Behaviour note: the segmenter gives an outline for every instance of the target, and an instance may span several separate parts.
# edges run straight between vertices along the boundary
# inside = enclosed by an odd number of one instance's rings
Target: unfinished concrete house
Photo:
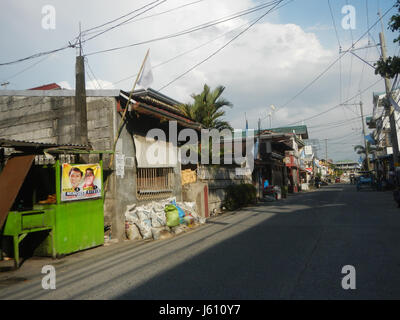
[[[175,106],[178,102],[154,90],[137,90],[132,94],[118,90],[87,90],[84,97],[75,94],[75,90],[62,90],[55,86],[51,86],[51,90],[40,90],[47,86],[28,90],[0,90],[0,138],[4,139],[66,146],[70,144],[84,146],[89,150],[103,151],[104,205],[104,225],[111,225],[112,238],[123,239],[125,234],[125,211],[127,205],[134,203],[144,203],[150,200],[163,199],[174,196],[179,202],[182,198],[181,167],[180,161],[163,161],[164,157],[158,157],[156,164],[145,157],[151,147],[159,147],[169,154],[178,154],[179,143],[170,140],[170,121],[174,124],[178,133],[185,128],[200,130],[201,126],[184,116]],[[86,154],[81,156],[63,157],[61,162],[72,163],[98,163],[100,154]],[[146,139],[147,132],[158,129],[165,133],[165,137],[151,140]],[[119,125],[129,98],[130,104],[120,129]],[[54,162],[50,155],[35,160]],[[3,149],[4,157],[3,162],[7,160],[7,149]]]

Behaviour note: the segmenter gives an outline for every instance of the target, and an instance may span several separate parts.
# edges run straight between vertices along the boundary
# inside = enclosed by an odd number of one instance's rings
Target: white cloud
[[[94,79],[96,80],[91,80],[86,82],[86,89],[96,89],[94,90],[103,89],[113,89],[115,88],[111,82],[109,81],[104,80],[100,79]]]
[[[61,81],[57,83],[61,88],[71,90],[73,89],[69,82],[67,81]]]
[[[322,46],[318,35],[330,28],[316,16],[310,17],[312,27],[304,28],[298,25],[280,23],[278,12],[267,16],[213,57],[166,88],[162,93],[182,102],[191,102],[190,95],[201,91],[205,82],[211,86],[223,85],[227,88],[223,96],[234,104],[233,109],[227,109],[226,117],[234,127],[244,128],[244,111],[250,123],[256,129],[259,116],[265,119],[269,105],[274,104],[277,109],[272,118],[273,126],[281,126],[305,119],[337,104],[340,100],[339,79],[339,63],[283,109],[282,106],[320,74],[338,55],[335,41],[330,50]],[[22,0],[7,6],[14,11],[22,13],[5,22],[7,33],[13,33],[15,42],[20,46],[27,45],[31,47],[19,48],[18,52],[34,52],[60,47],[77,35],[79,20],[84,29],[96,26],[146,4],[147,0],[128,2],[117,0],[111,2],[89,0],[82,2],[77,12],[75,2],[56,1],[54,5],[57,12],[57,29],[51,32],[40,29],[41,6],[47,4],[44,0],[36,2]],[[118,88],[130,91],[147,49],[151,48],[151,59],[154,66],[220,36],[229,30],[245,24],[259,15],[261,11],[250,16],[246,16],[187,35],[112,52],[87,56],[91,68],[99,81],[87,79],[87,89],[102,89]],[[84,54],[134,43],[171,34],[260,4],[254,0],[216,1],[206,0],[170,13],[128,24],[106,33],[84,44]],[[207,57],[230,40],[234,34],[228,34],[201,48],[166,64],[153,69],[154,82],[152,88],[157,90]],[[350,97],[377,79],[368,65],[362,73],[360,60],[348,54],[342,60],[342,99]],[[70,83],[74,84],[74,49],[69,49],[42,63],[41,82],[46,83],[54,82],[54,78],[66,79],[58,84],[66,88],[73,88]],[[344,119],[346,115],[340,108],[322,117],[304,122],[309,125]],[[158,13],[184,4],[179,0],[170,0],[142,16]],[[311,138],[334,136],[336,128],[324,131],[317,131]],[[372,109],[372,97],[369,92],[363,96],[365,103],[365,115]],[[375,60],[377,52],[373,47],[369,52],[368,60]],[[11,60],[17,53],[8,53],[11,59],[6,59],[6,52],[2,50],[3,60]],[[14,20],[24,21],[24,27],[20,29]],[[346,49],[352,44],[342,40],[342,48]],[[129,80],[113,85],[116,82],[130,76]],[[269,119],[262,121],[264,127],[269,126]],[[7,42],[4,49],[14,47]],[[351,126],[343,132],[352,133]],[[365,51],[358,54],[364,58]],[[27,30],[31,32],[27,38]],[[365,45],[363,40],[359,45]]]

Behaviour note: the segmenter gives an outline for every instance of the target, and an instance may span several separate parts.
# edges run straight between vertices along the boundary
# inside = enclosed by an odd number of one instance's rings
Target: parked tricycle
[[[376,187],[374,176],[372,171],[368,171],[364,172],[360,172],[360,176],[357,178],[357,182],[356,185],[357,191],[360,191],[361,189],[368,188],[375,189]]]

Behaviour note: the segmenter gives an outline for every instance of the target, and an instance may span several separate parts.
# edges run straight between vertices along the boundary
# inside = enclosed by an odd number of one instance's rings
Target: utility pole
[[[79,56],[76,57],[75,74],[75,139],[74,143],[85,145],[88,144],[87,117],[86,91],[85,84],[85,71],[84,56],[82,56],[81,29],[81,25],[79,23]]]
[[[397,136],[397,132],[396,123],[394,115],[394,108],[390,102],[391,94],[391,86],[389,78],[386,75],[384,78],[385,82],[386,98],[385,108],[389,117],[391,137],[392,146],[393,150],[393,157],[394,167],[398,166],[399,162],[399,149]],[[386,62],[387,58],[386,44],[384,34],[384,30],[382,20],[381,21],[382,32],[379,33],[381,52],[383,61]],[[382,17],[381,16],[380,11],[378,16]]]
[[[363,131],[363,136],[364,146],[366,154],[366,156],[367,170],[370,171],[370,167],[369,154],[366,140],[365,135],[365,127],[363,111],[363,106],[362,101],[360,101],[360,105],[361,119]]]
[[[328,158],[327,145],[327,140],[329,139],[324,139],[325,141],[325,158],[326,164],[328,162]]]
[[[261,168],[258,168],[258,194],[261,199],[263,196],[263,186],[261,186],[262,182],[262,173]],[[260,149],[261,143],[261,120],[259,117],[258,122],[258,146],[257,155],[257,159],[261,159]]]
[[[366,135],[365,130],[365,126],[363,110],[363,105],[361,99],[359,103],[360,109],[361,118],[362,126],[362,139],[364,143],[365,153],[366,151],[366,156],[367,170],[369,171],[371,167],[369,159],[369,154],[367,146],[366,138],[365,137]],[[344,105],[358,105],[355,103],[353,104],[341,104]]]

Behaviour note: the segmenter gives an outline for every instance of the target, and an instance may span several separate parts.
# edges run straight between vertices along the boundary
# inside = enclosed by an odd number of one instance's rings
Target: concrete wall
[[[8,91],[2,90],[0,94],[0,137],[9,139],[60,144],[78,144],[75,133],[76,129],[74,90],[52,91]],[[113,144],[115,127],[116,100],[114,96],[106,96],[110,94],[118,95],[118,91],[102,92],[100,95],[97,91],[87,90],[87,117],[88,139],[94,150],[110,150]],[[116,212],[114,192],[107,192],[105,200],[105,224],[112,223],[114,212]],[[103,155],[103,165],[106,170],[110,161],[110,155]],[[90,155],[88,161],[94,163],[99,161],[99,155]],[[115,188],[115,183],[110,179],[110,189]]]
[[[209,213],[220,212],[224,201],[226,192],[225,191],[226,187],[233,184],[248,183],[252,183],[251,176],[237,176],[235,172],[235,168],[231,166],[201,166],[198,170],[198,181],[204,182],[208,184],[208,205]]]
[[[0,137],[18,140],[64,144],[76,144],[75,125],[76,121],[74,107],[75,103],[74,96],[46,96],[47,91],[37,91],[38,96],[24,96],[18,95],[10,96],[0,95]],[[89,142],[93,145],[94,149],[110,149],[113,132],[109,125],[109,122],[113,116],[112,110],[115,106],[115,97],[92,97],[88,96],[87,101],[88,130]]]
[[[0,93],[0,137],[9,139],[62,144],[79,144],[79,139],[76,138],[76,126],[74,90],[38,91],[13,91],[7,92],[3,89]],[[127,204],[139,203],[136,198],[136,173],[135,148],[132,136],[133,133],[145,135],[149,129],[159,127],[168,133],[168,123],[162,123],[157,119],[142,116],[134,121],[131,117],[122,130],[116,148],[116,154],[125,155],[124,176],[116,176],[115,170],[116,166],[116,159],[114,158],[111,170],[108,170],[110,163],[111,155],[103,155],[104,181],[110,176],[105,194],[104,210],[105,214],[105,224],[112,224],[112,238],[123,239],[125,234],[125,214]],[[119,91],[97,91],[87,90],[87,123],[89,144],[96,150],[111,150],[120,121],[121,116],[117,111],[117,103],[115,97],[119,95]],[[179,202],[182,198],[181,171],[179,162],[174,169],[176,183],[173,194]],[[95,163],[99,161],[98,155],[90,155],[85,161]]]

